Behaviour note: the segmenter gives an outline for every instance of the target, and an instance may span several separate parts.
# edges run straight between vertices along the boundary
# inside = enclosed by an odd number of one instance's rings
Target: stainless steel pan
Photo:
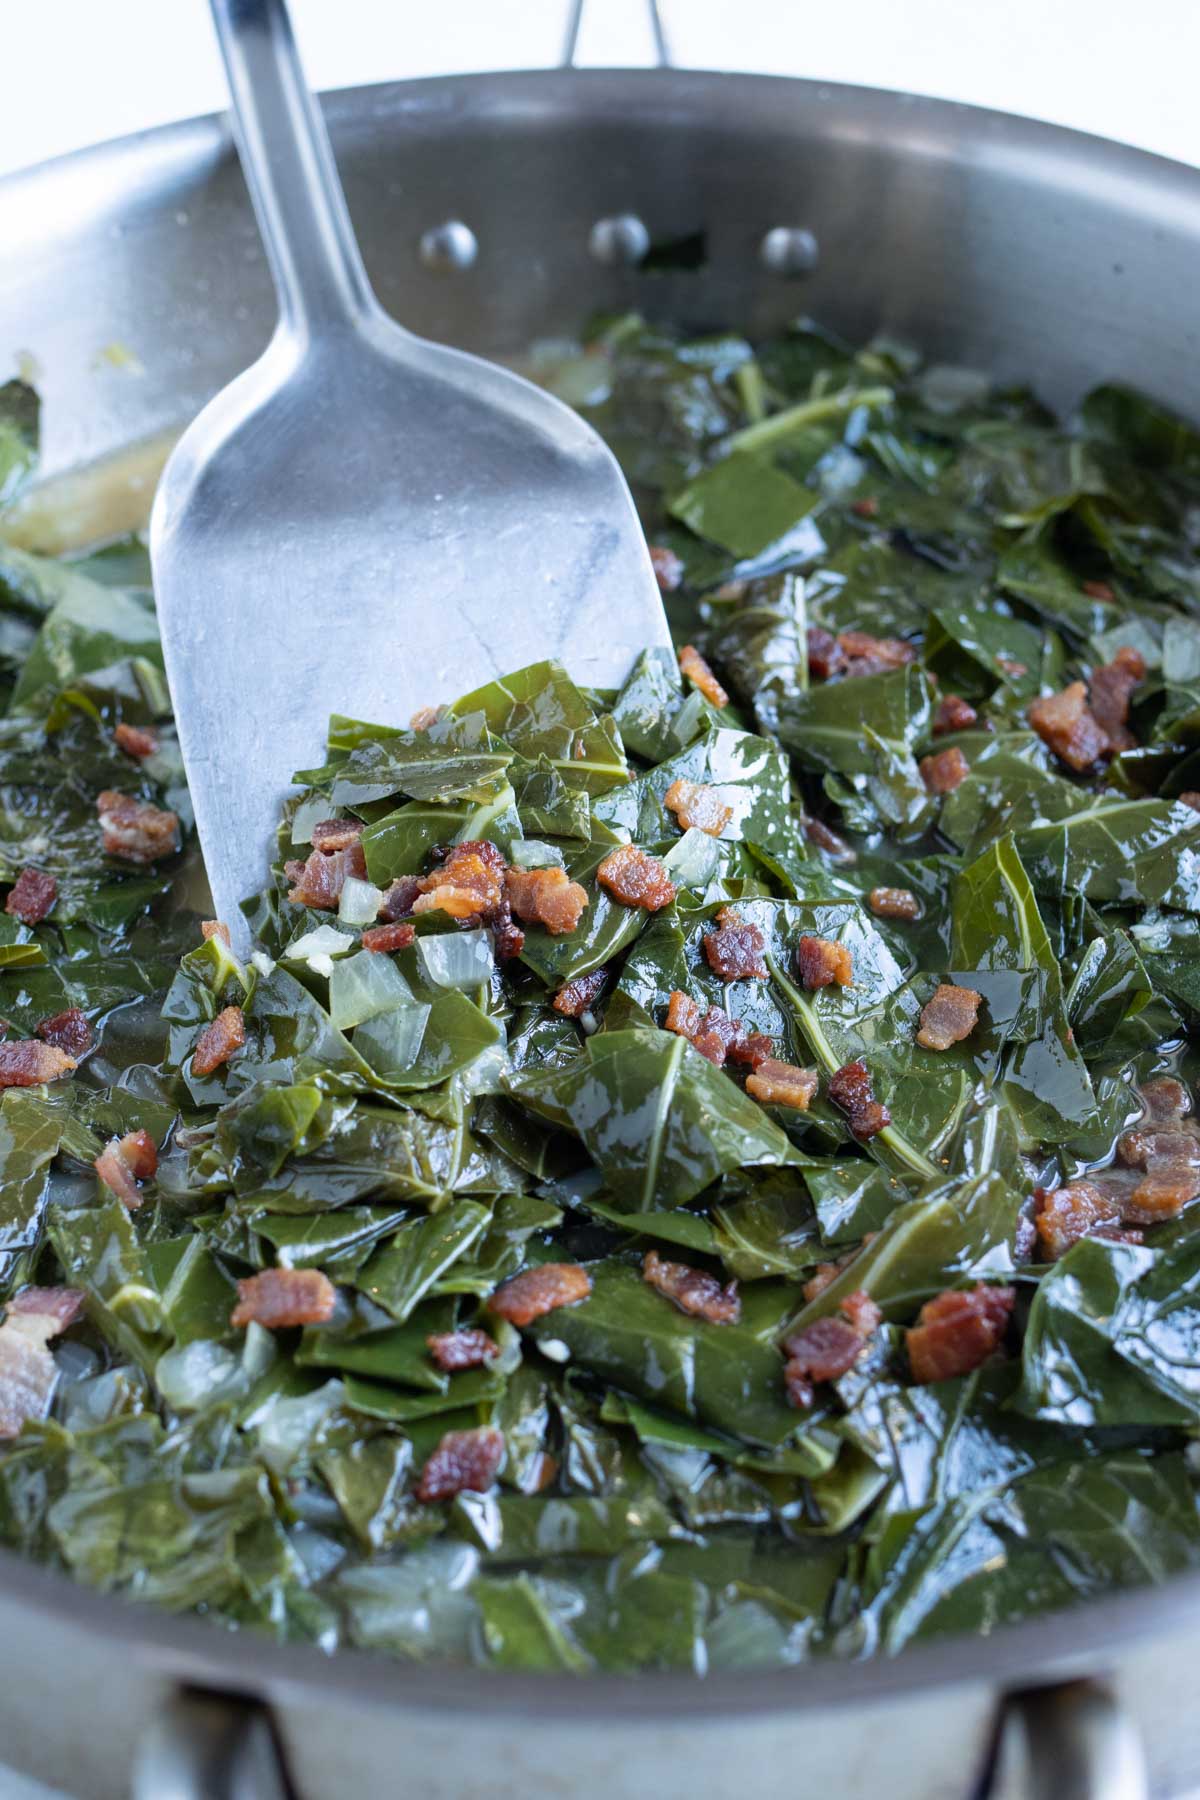
[[[915,340],[937,358],[1032,378],[1061,407],[1100,377],[1129,379],[1184,410],[1200,413],[1196,296],[1200,283],[1200,173],[1103,141],[971,108],[878,92],[737,75],[562,71],[394,84],[341,93],[327,103],[334,145],[376,290],[418,330],[487,353],[512,352],[543,335],[570,332],[590,309],[634,306],[693,327],[735,322],[759,332],[806,311],[857,339],[881,329]],[[1084,1611],[873,1663],[714,1679],[529,1680],[285,1649],[108,1600],[0,1555],[0,1757],[93,1800],[123,1795],[141,1743],[141,1795],[277,1795],[561,1796],[842,1795],[941,1800],[993,1792],[997,1722],[1014,1716],[1038,1751],[1029,1791],[1069,1800],[1131,1800],[1147,1791],[1176,1795],[1200,1785],[1200,1723],[1192,1696],[1200,1633],[1200,1578],[1109,1599]],[[265,345],[274,314],[269,283],[226,126],[208,118],[103,146],[0,183],[0,357],[31,351],[46,399],[48,469],[59,472],[170,433]],[[705,254],[696,270],[650,276],[622,258],[650,238],[703,234]],[[1026,1696],[1071,1677],[1110,1678],[1119,1709],[1095,1681]]]

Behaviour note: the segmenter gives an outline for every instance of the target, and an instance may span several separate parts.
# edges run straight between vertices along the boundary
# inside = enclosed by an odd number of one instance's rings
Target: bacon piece
[[[437,1367],[446,1372],[455,1372],[487,1365],[499,1355],[499,1347],[489,1333],[477,1328],[461,1328],[451,1332],[430,1334],[426,1338],[426,1344]]]
[[[733,808],[722,799],[720,788],[679,778],[670,785],[663,797],[663,805],[674,814],[681,829],[699,829],[711,836],[719,838],[733,816]]]
[[[732,907],[724,906],[716,914],[715,929],[705,934],[702,941],[706,959],[711,969],[726,983],[746,979],[765,979],[769,973],[763,958],[765,939],[758,927],[744,920]]]
[[[904,888],[879,887],[872,890],[868,897],[868,907],[875,916],[911,922],[919,918],[921,913],[920,903],[912,891]]]
[[[365,828],[363,821],[352,818],[331,818],[315,823],[312,828],[311,841],[312,847],[328,854],[345,849],[359,841]]]
[[[802,821],[806,838],[827,854],[840,862],[853,863],[856,859],[856,853],[846,841],[821,820],[805,816]]]
[[[1116,593],[1108,583],[1098,580],[1090,579],[1082,582],[1081,586],[1084,594],[1103,601],[1112,602],[1116,601]]]
[[[93,1040],[92,1028],[84,1012],[80,1008],[74,1007],[41,1020],[35,1028],[35,1035],[77,1061],[91,1047]]]
[[[801,936],[797,950],[797,967],[801,982],[806,989],[818,990],[832,984],[845,987],[853,982],[853,966],[851,952],[847,947],[833,941],[805,934]]]
[[[730,698],[706,660],[692,644],[682,646],[678,653],[678,660],[681,673],[718,709],[728,706]]]
[[[0,1088],[17,1087],[25,1088],[54,1081],[76,1068],[75,1058],[53,1044],[36,1040],[16,1040],[0,1043]]]
[[[363,930],[361,939],[362,947],[370,952],[389,953],[408,948],[415,940],[415,927],[409,921],[399,921]]]
[[[365,855],[359,840],[355,835],[340,849],[327,850],[315,847],[305,862],[291,861],[285,864],[285,873],[294,885],[287,895],[289,903],[321,910],[336,910],[345,882],[348,878],[366,879]]]
[[[557,992],[552,1003],[554,1010],[567,1017],[579,1019],[589,1012],[604,990],[607,979],[605,970],[599,969],[565,983]]]
[[[1101,1226],[1115,1224],[1119,1220],[1120,1210],[1115,1200],[1088,1181],[1078,1181],[1054,1189],[1038,1188],[1034,1189],[1036,1234],[1044,1257],[1048,1260],[1057,1260],[1075,1243]]]
[[[802,1291],[805,1300],[810,1303],[821,1294],[877,1235],[874,1231],[865,1234],[862,1242],[846,1252],[836,1259],[818,1264],[813,1274],[803,1286]]]
[[[789,1400],[794,1406],[805,1407],[812,1403],[812,1384],[836,1379],[847,1373],[859,1360],[882,1320],[882,1312],[865,1291],[858,1290],[840,1302],[841,1317],[829,1317],[812,1322],[784,1341],[783,1348],[786,1359],[784,1378]]]
[[[852,501],[851,510],[856,516],[868,519],[876,517],[880,509],[880,504],[877,498],[873,496],[863,496]]]
[[[808,626],[806,633],[807,664],[810,677],[817,680],[826,680],[845,671],[847,664],[847,658],[838,641],[833,635],[819,626]]]
[[[1200,812],[1200,791],[1188,790],[1177,795],[1178,800],[1193,810]]]
[[[424,1466],[415,1491],[417,1499],[423,1503],[431,1503],[449,1499],[463,1491],[486,1492],[493,1484],[504,1458],[506,1440],[496,1427],[484,1426],[469,1430],[446,1432]]]
[[[733,1054],[736,1047],[749,1047],[744,1027],[719,1008],[711,1006],[704,1010],[683,991],[675,989],[670,997],[664,1028],[683,1037],[717,1068],[722,1067],[727,1057]]]
[[[127,754],[139,760],[147,758],[155,754],[159,747],[159,738],[153,730],[136,726],[125,722],[117,723],[114,732],[114,740],[118,748]]]
[[[683,1312],[713,1324],[737,1323],[742,1315],[736,1280],[723,1287],[715,1276],[685,1264],[661,1259],[656,1251],[650,1250],[643,1258],[643,1279]]]
[[[1143,1128],[1124,1133],[1116,1143],[1116,1159],[1122,1165],[1147,1171],[1157,1170],[1163,1165],[1200,1165],[1200,1140],[1194,1132],[1184,1127],[1176,1130]]]
[[[244,1014],[240,1006],[232,1005],[224,1008],[199,1036],[192,1057],[192,1073],[199,1077],[205,1077],[230,1060],[232,1055],[245,1044]]]
[[[50,1341],[61,1334],[76,1319],[85,1297],[79,1290],[60,1288],[28,1288],[9,1302],[5,1319],[0,1328],[0,1440],[17,1438],[25,1422],[46,1418],[57,1379],[57,1367],[47,1347]]]
[[[1176,1077],[1164,1076],[1154,1079],[1144,1084],[1141,1090],[1143,1100],[1151,1118],[1160,1121],[1182,1118],[1191,1111],[1191,1098],[1184,1086]]]
[[[650,545],[649,556],[660,591],[664,593],[674,592],[680,587],[684,576],[684,566],[682,560],[668,545]]]
[[[807,1111],[819,1085],[816,1071],[798,1067],[771,1057],[764,1060],[746,1082],[746,1092],[761,1103],[781,1105],[796,1110]]]
[[[419,732],[427,730],[435,723],[441,715],[441,707],[435,705],[427,704],[415,710],[410,719],[409,728],[414,731]]]
[[[506,878],[506,890],[512,910],[521,920],[542,924],[550,935],[562,935],[575,930],[588,903],[587,890],[580,884],[570,880],[563,869],[555,867],[527,870],[509,869]]]
[[[139,1183],[152,1178],[158,1168],[158,1153],[154,1140],[143,1127],[119,1139],[114,1137],[93,1164],[99,1178],[116,1196],[128,1210],[134,1210],[142,1204],[143,1196]]]
[[[204,941],[219,940],[227,947],[231,947],[231,936],[229,926],[221,921],[204,921],[201,925],[201,933]]]
[[[978,716],[976,709],[960,696],[953,694],[948,694],[940,699],[934,715],[932,734],[936,737],[968,729],[977,722]]]
[[[860,630],[849,630],[838,633],[837,644],[847,660],[845,672],[848,677],[862,676],[890,671],[912,663],[916,657],[916,649],[906,641],[894,638],[881,638]]]
[[[915,1325],[905,1331],[905,1340],[913,1381],[920,1386],[968,1373],[983,1364],[1001,1344],[1015,1300],[1015,1289],[978,1283],[971,1291],[945,1290],[923,1305]]]
[[[378,917],[382,922],[391,923],[410,917],[415,900],[421,891],[420,877],[405,876],[395,879],[384,892],[378,911]]]
[[[633,845],[621,845],[606,855],[597,870],[597,881],[614,898],[627,906],[637,906],[651,912],[660,910],[675,900],[676,888],[660,860]]]
[[[1144,658],[1138,650],[1129,646],[1122,646],[1117,649],[1113,661],[1094,670],[1089,685],[1091,713],[1113,749],[1119,752],[1133,747],[1137,741],[1127,725],[1132,693],[1144,680],[1146,669]]]
[[[975,1028],[982,995],[974,990],[942,982],[922,1009],[916,1041],[922,1047],[940,1052],[965,1039]]]
[[[1036,699],[1029,707],[1028,720],[1033,729],[1064,764],[1076,772],[1087,771],[1112,748],[1109,738],[1087,704],[1087,691],[1082,681],[1076,681],[1057,694]]]
[[[922,757],[918,765],[920,774],[928,793],[941,795],[953,791],[970,774],[970,766],[959,747],[954,745],[942,751]]]
[[[523,1270],[499,1286],[488,1300],[488,1310],[520,1327],[524,1327],[540,1316],[564,1306],[586,1299],[592,1288],[592,1279],[583,1267],[574,1263],[547,1263]]]
[[[5,902],[5,912],[29,927],[38,924],[49,914],[57,896],[57,882],[55,877],[31,866],[27,866],[22,869]]]
[[[440,909],[458,920],[478,922],[498,911],[505,897],[505,859],[495,844],[485,840],[465,842],[451,846],[440,865],[420,881],[420,894],[413,904],[414,914]]]
[[[137,864],[148,864],[175,853],[179,846],[179,820],[174,812],[160,809],[151,804],[112,790],[105,790],[98,797],[96,803],[105,853],[115,858]]]
[[[727,1053],[730,1061],[756,1071],[761,1069],[773,1058],[774,1041],[767,1035],[759,1033],[740,1035],[742,1029],[739,1025],[739,1035],[729,1044]]]
[[[1129,1201],[1121,1206],[1121,1221],[1136,1224],[1152,1225],[1176,1216],[1200,1194],[1200,1172],[1183,1164],[1175,1164],[1149,1172],[1133,1189]]]
[[[852,1134],[860,1142],[866,1142],[891,1124],[891,1116],[886,1106],[874,1099],[868,1067],[862,1060],[855,1060],[838,1069],[831,1078],[828,1087],[828,1099],[846,1113]]]
[[[230,1317],[231,1328],[242,1328],[254,1322],[269,1330],[327,1322],[335,1311],[336,1289],[327,1276],[319,1270],[271,1268],[237,1281],[238,1298]]]

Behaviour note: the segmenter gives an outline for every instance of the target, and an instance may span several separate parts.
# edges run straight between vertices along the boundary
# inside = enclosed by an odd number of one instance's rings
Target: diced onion
[[[429,1004],[414,1001],[377,1016],[359,1026],[354,1035],[354,1047],[376,1073],[382,1076],[407,1072],[417,1058],[432,1008]]]
[[[468,991],[489,981],[494,969],[492,947],[486,932],[481,929],[418,938],[417,948],[426,978],[436,986]]]
[[[565,863],[561,850],[543,841],[534,839],[517,839],[512,842],[509,855],[510,862],[515,867],[526,870],[556,866],[564,869]]]
[[[347,877],[344,882],[338,905],[338,918],[341,923],[356,926],[369,925],[376,919],[383,896],[381,890],[370,882],[353,877]]]
[[[411,990],[392,958],[363,951],[334,965],[329,980],[329,1011],[332,1022],[339,1029],[344,1030],[412,1001]]]

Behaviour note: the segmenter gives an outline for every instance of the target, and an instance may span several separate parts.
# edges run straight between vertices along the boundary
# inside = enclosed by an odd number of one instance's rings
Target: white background
[[[1200,0],[836,0],[661,0],[675,60],[684,64],[805,75],[936,94],[1032,115],[1121,139],[1200,164],[1200,111],[1195,86],[1200,59]],[[0,173],[109,136],[223,106],[225,92],[203,0],[0,0]],[[293,14],[314,85],[332,87],[457,70],[540,66],[558,59],[567,0],[440,0],[433,6],[405,0],[293,0]],[[642,0],[589,0],[581,60],[612,65],[650,59]]]

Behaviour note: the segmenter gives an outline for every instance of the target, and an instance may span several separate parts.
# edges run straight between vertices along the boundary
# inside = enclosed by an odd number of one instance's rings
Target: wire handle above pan
[[[560,65],[566,69],[575,66],[581,31],[587,0],[570,0]],[[659,0],[645,0],[654,47],[655,66],[665,69],[672,66],[671,51],[662,18]]]

